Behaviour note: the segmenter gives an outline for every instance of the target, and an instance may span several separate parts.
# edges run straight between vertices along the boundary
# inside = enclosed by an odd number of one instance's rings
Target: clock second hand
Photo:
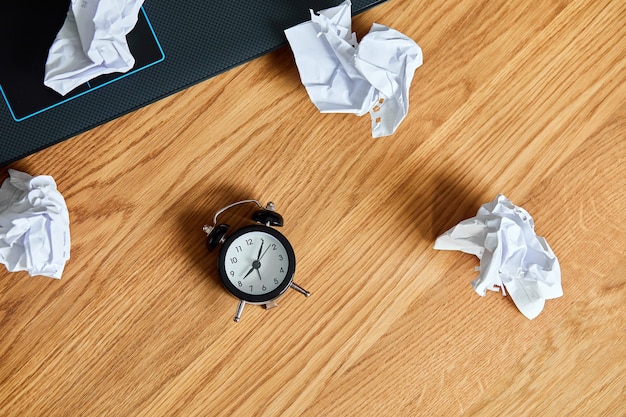
[[[259,260],[262,259],[267,252],[271,246],[272,245],[268,245],[268,246],[261,256],[260,255]]]

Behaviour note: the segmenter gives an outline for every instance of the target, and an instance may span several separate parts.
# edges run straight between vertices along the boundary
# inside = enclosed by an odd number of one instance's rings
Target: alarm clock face
[[[227,290],[238,298],[251,303],[263,303],[273,300],[282,294],[291,284],[295,270],[295,255],[292,247],[286,238],[279,232],[269,227],[261,225],[252,225],[235,231],[223,244],[218,259],[218,267],[221,279]]]

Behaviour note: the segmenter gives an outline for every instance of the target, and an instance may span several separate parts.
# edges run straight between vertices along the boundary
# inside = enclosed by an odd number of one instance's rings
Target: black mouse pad
[[[14,120],[20,122],[66,102],[88,93],[94,89],[99,88],[144,69],[161,61],[165,58],[164,54],[143,7],[138,16],[137,24],[133,30],[127,37],[129,48],[135,60],[134,68],[125,73],[116,73],[99,76],[80,86],[64,96],[45,86],[42,82],[44,75],[44,65],[31,65],[20,70],[9,71],[0,73],[0,90]],[[17,64],[14,68],[18,68]]]
[[[14,2],[9,11],[0,15],[0,37],[11,40],[0,45],[0,166],[11,162],[83,132],[285,45],[284,29],[309,19],[309,9],[320,10],[339,4],[340,0],[310,1],[279,0],[272,2],[261,2],[250,0],[235,2],[223,0],[178,2],[159,0],[147,0],[140,11],[137,24],[127,38],[130,49],[136,61],[134,68],[126,73],[115,73],[98,77],[63,96],[43,85],[44,69],[48,51],[65,18],[70,0],[48,0],[38,6],[28,2]],[[355,15],[386,0],[353,0],[352,10]]]

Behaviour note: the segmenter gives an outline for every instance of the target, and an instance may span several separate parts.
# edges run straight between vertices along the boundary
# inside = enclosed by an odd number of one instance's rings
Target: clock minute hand
[[[262,250],[264,245],[264,241],[265,240],[261,239],[261,245],[257,256],[257,260],[253,262],[251,269],[248,271],[242,279],[244,279],[248,276],[249,276],[256,268],[258,272],[259,262],[259,261],[262,256]]]
[[[261,247],[260,245],[259,251],[257,257],[257,261],[259,261],[261,259],[262,255],[261,255],[264,243],[264,241],[265,240],[261,239]]]

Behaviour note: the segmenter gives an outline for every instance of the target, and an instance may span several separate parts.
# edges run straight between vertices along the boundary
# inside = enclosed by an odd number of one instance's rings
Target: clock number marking
[[[232,240],[230,245],[222,256],[222,277],[228,281],[227,286],[238,293],[246,294],[246,296],[241,295],[244,299],[249,296],[254,300],[263,300],[270,294],[275,294],[282,285],[286,285],[289,281],[286,275],[289,271],[290,254],[288,248],[283,246],[281,240],[271,236],[271,234],[258,231],[254,231],[249,234],[241,235]]]

